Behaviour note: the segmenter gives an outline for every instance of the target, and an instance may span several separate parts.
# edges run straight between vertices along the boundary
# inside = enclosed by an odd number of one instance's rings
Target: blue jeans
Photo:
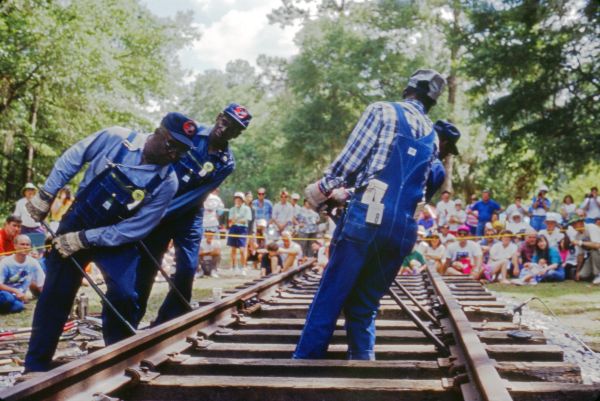
[[[24,303],[20,300],[12,293],[5,291],[0,290],[0,314],[15,313],[21,312],[25,308]]]

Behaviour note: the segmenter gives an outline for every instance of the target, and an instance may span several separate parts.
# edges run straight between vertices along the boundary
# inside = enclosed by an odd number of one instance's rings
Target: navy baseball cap
[[[192,138],[195,136],[198,131],[198,126],[193,120],[181,113],[175,112],[170,112],[162,119],[161,124],[162,125],[169,130],[170,134],[178,141],[189,147],[193,146]]]
[[[236,103],[230,103],[222,112],[226,114],[232,118],[245,129],[249,126],[250,120],[252,119],[252,115],[250,113],[245,107],[240,105]]]
[[[458,129],[452,124],[443,120],[439,120],[434,124],[434,128],[439,138],[444,139],[448,142],[449,152],[455,155],[458,155],[458,150],[456,144],[460,138],[461,135]]]

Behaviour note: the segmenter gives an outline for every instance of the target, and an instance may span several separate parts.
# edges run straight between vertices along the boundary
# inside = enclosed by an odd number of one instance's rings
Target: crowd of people
[[[470,198],[470,203],[464,208],[461,199],[452,199],[449,191],[444,191],[437,205],[426,207],[419,220],[418,240],[411,255],[404,260],[402,274],[418,273],[427,265],[434,266],[440,274],[457,275],[468,275],[487,282],[495,282],[533,285],[543,281],[591,280],[593,284],[600,284],[600,199],[597,188],[593,187],[578,206],[571,195],[565,196],[561,204],[553,204],[547,197],[548,187],[541,185],[530,203],[523,203],[521,196],[516,196],[513,203],[504,208],[492,198],[489,190],[481,192],[481,199],[475,195]]]
[[[543,281],[588,280],[600,285],[600,197],[595,186],[578,205],[570,195],[566,195],[561,204],[554,204],[547,198],[548,188],[541,185],[532,201],[524,204],[522,197],[516,196],[513,203],[504,208],[491,197],[490,191],[483,190],[480,197],[473,195],[467,205],[447,191],[442,193],[439,201],[424,208],[418,221],[418,240],[411,254],[404,259],[400,274],[418,274],[428,265],[434,266],[439,273],[451,275],[468,275],[487,282],[495,282],[533,285]],[[246,275],[249,268],[259,270],[262,276],[285,271],[310,258],[317,258],[317,268],[322,272],[328,260],[331,221],[320,215],[305,200],[300,207],[300,195],[282,190],[279,194],[279,201],[274,203],[268,199],[266,188],[257,188],[255,200],[252,192],[234,192],[232,208],[226,208],[217,188],[204,200],[204,233],[200,243],[199,260],[196,277],[218,277],[222,268],[222,253],[225,244],[230,250],[230,266],[234,275]],[[22,204],[36,193],[36,187],[29,182],[22,190],[23,196],[17,203],[13,214],[7,218],[0,233],[0,313],[12,313],[24,310],[24,303],[40,293],[44,280],[44,248],[39,240],[45,236],[44,228],[34,221]],[[69,188],[63,188],[53,203],[48,218],[50,227],[57,226],[73,201]],[[166,269],[172,269],[176,262],[172,244],[162,263]]]

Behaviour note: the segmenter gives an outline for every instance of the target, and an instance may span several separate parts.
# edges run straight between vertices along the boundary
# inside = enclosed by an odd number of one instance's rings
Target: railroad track
[[[531,400],[590,401],[599,399],[600,385],[582,385],[579,367],[563,362],[563,353],[559,347],[547,344],[541,332],[528,331],[532,338],[525,341],[512,338],[507,333],[518,328],[512,322],[512,314],[477,282],[463,277],[442,277],[431,270],[422,276],[399,277],[400,286],[393,286],[393,293],[383,299],[377,323],[376,361],[345,361],[343,320],[339,321],[326,360],[290,360],[304,322],[305,315],[320,278],[310,271],[310,263],[286,273],[252,282],[226,295],[221,301],[207,304],[184,316],[25,381],[0,393],[0,400],[126,400],[130,401],[187,400],[251,401],[290,400],[469,400]],[[421,329],[408,315],[416,316],[425,323]],[[410,301],[410,296],[424,308],[419,308]]]

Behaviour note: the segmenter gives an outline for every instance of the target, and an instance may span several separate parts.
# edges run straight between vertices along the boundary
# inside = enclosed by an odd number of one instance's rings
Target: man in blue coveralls
[[[73,264],[73,257],[82,267],[92,261],[101,269],[107,285],[107,298],[128,322],[134,323],[138,312],[135,279],[138,256],[132,243],[145,237],[160,220],[177,189],[177,178],[170,164],[178,160],[192,145],[192,138],[197,134],[197,126],[194,121],[179,113],[168,113],[154,133],[147,135],[119,127],[104,129],[82,140],[67,150],[57,161],[45,184],[26,206],[35,221],[42,221],[48,212],[55,196],[88,162],[89,164],[72,205],[61,221],[53,242],[54,248],[46,258],[47,274],[45,284],[34,314],[33,328],[25,363],[26,371],[43,371],[48,370],[60,336],[82,279],[80,272]],[[103,335],[107,345],[131,335],[130,331],[112,312],[103,310]]]
[[[193,147],[174,166],[179,184],[177,193],[169,206],[165,216],[161,222],[143,242],[140,250],[141,256],[136,283],[136,289],[139,296],[140,310],[138,322],[142,319],[157,271],[156,262],[160,263],[171,239],[175,246],[176,271],[172,278],[175,285],[189,303],[191,298],[194,276],[198,266],[199,247],[203,229],[202,223],[203,213],[202,205],[207,196],[224,181],[226,177],[232,173],[235,167],[234,157],[228,144],[230,140],[239,136],[248,126],[252,117],[246,108],[236,103],[231,103],[217,117],[213,127],[201,126],[198,134],[193,138]],[[157,325],[187,312],[188,308],[171,288],[165,299],[153,324]],[[145,252],[144,246],[152,253],[152,258]]]
[[[343,309],[345,317],[348,346],[348,359],[375,360],[375,319],[381,297],[385,294],[398,271],[404,257],[410,253],[415,242],[417,226],[413,217],[418,205],[424,198],[427,180],[434,189],[441,185],[444,177],[443,166],[437,159],[436,137],[433,124],[426,114],[435,104],[445,84],[444,78],[434,70],[417,70],[410,78],[401,102],[376,102],[367,107],[341,153],[326,171],[323,178],[307,187],[305,191],[306,197],[314,206],[319,207],[328,202],[344,203],[350,197],[347,208],[336,229],[330,250],[330,259],[308,313],[304,329],[294,354],[295,359],[313,359],[324,358],[338,318]],[[355,188],[351,196],[345,188]],[[432,195],[431,187],[427,192]]]

